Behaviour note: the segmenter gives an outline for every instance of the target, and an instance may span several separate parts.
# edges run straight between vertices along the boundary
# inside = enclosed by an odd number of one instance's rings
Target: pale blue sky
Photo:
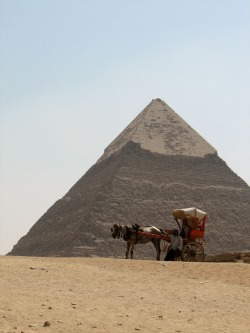
[[[102,154],[106,146],[124,129],[153,98],[161,98],[168,104],[218,151],[219,155],[233,171],[250,184],[250,93],[250,1],[245,0],[63,0],[0,0],[1,59],[0,116],[1,153],[0,176],[0,254],[6,254],[57,199],[61,198],[80,177],[91,167]]]

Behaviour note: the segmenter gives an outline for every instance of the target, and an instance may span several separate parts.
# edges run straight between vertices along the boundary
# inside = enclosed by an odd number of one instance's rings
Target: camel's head
[[[111,229],[111,235],[115,240],[115,238],[119,239],[121,236],[121,230],[122,226],[118,223],[115,223]]]

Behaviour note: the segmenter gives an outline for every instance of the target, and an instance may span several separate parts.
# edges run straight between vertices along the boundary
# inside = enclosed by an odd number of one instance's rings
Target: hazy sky
[[[48,0],[0,0],[1,57],[0,116],[1,161],[0,170],[0,254],[6,254],[56,200],[62,197],[97,160],[111,141],[142,111],[153,98],[161,98],[168,104],[218,151],[218,155],[243,179],[250,184],[250,30],[250,0]]]

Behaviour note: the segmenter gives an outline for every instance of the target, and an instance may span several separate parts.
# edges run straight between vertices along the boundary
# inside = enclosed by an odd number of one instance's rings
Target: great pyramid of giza
[[[153,225],[165,229],[172,229],[175,225],[172,215],[173,208],[197,207],[208,213],[205,240],[205,254],[212,254],[250,250],[250,187],[236,174],[228,166],[218,155],[216,150],[169,107],[166,103],[159,99],[154,99],[106,149],[99,159],[68,192],[64,197],[60,199],[39,219],[25,236],[21,238],[9,255],[50,256],[124,257],[126,245],[124,241],[111,238],[110,228],[116,222],[127,224]],[[152,244],[137,245],[134,258],[155,259],[155,254]]]

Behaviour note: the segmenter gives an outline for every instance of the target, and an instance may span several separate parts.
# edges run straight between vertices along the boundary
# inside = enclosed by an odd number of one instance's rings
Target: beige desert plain
[[[21,333],[42,332],[50,333],[111,332],[125,333],[132,332],[161,332],[180,333],[205,332],[250,333],[250,265],[246,263],[199,263],[171,262],[144,260],[133,260],[102,258],[52,258],[0,256],[0,293],[1,297],[0,314],[0,333],[15,332]]]

